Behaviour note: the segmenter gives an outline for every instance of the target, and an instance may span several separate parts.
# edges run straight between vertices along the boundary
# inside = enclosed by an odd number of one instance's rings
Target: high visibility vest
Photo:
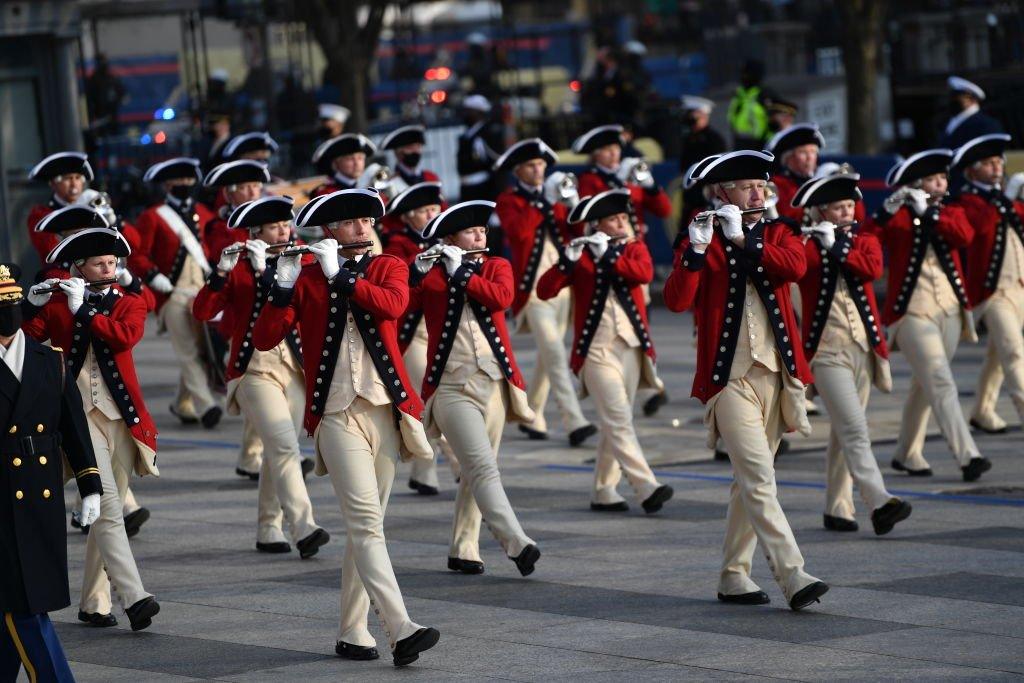
[[[759,87],[743,88],[742,86],[737,88],[736,93],[729,104],[728,119],[731,129],[738,135],[751,138],[763,139],[767,132],[767,112],[759,100],[761,92]]]

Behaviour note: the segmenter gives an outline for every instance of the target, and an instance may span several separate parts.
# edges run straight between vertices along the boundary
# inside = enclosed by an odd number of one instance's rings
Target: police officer
[[[64,496],[64,452],[82,498],[81,520],[89,526],[99,517],[102,486],[77,385],[65,371],[61,353],[34,340],[21,330],[23,294],[17,283],[21,269],[12,263],[0,263],[0,458],[0,571],[3,577],[0,605],[4,625],[0,628],[0,679],[16,681],[23,666],[30,681],[75,681],[47,613],[69,606]],[[32,391],[21,390],[23,385],[32,387]]]

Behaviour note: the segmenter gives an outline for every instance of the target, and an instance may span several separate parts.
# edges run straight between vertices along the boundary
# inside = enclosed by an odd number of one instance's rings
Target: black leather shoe
[[[405,666],[417,660],[420,653],[429,649],[436,645],[440,637],[439,630],[432,628],[421,628],[411,635],[397,642],[393,652],[393,660],[394,666]]]
[[[150,511],[143,506],[124,516],[124,524],[127,537],[131,538],[138,534],[142,526],[150,517]]]
[[[420,495],[431,496],[439,494],[439,488],[425,484],[412,479],[410,479],[408,484],[410,489],[415,490]]]
[[[656,414],[660,409],[660,408],[668,403],[668,399],[667,392],[663,391],[647,399],[643,405],[643,412],[645,416],[650,417]]]
[[[730,595],[719,593],[717,595],[718,600],[726,603],[744,605],[761,605],[770,603],[770,597],[763,591],[755,591],[743,594]]]
[[[300,461],[300,466],[302,474],[304,481],[308,475],[314,471],[315,467],[315,463],[311,458],[307,458],[303,457]]]
[[[529,575],[534,572],[536,562],[540,558],[541,554],[536,545],[530,544],[525,547],[518,557],[511,558],[516,565],[520,573],[524,577]]]
[[[664,503],[671,499],[674,490],[668,485],[661,485],[645,500],[641,503],[646,514],[652,514],[658,512],[662,507]]]
[[[522,424],[518,425],[519,431],[527,435],[530,440],[548,440],[548,434],[539,430],[535,430]]]
[[[714,461],[727,462],[729,461],[729,454],[724,451],[715,449],[714,454]]]
[[[132,631],[138,631],[149,627],[152,622],[152,617],[159,613],[160,607],[156,600],[152,597],[147,597],[132,605],[125,610],[130,622]]]
[[[307,559],[316,555],[320,547],[326,544],[330,538],[329,533],[324,529],[318,528],[308,536],[296,542],[296,546],[299,551],[301,559]]]
[[[111,614],[88,613],[80,610],[78,613],[78,620],[95,627],[103,628],[116,626],[118,622],[115,617]]]
[[[447,566],[449,570],[456,571],[464,574],[475,575],[484,574],[484,562],[466,560],[454,557],[448,557]]]
[[[933,475],[931,468],[926,468],[915,470],[908,468],[901,462],[895,459],[891,460],[891,466],[894,470],[904,472],[913,477],[929,477]]]
[[[193,425],[199,423],[199,417],[187,416],[180,413],[173,403],[169,407],[169,411],[173,415],[178,418],[181,423],[185,425]]]
[[[236,468],[235,473],[240,476],[248,478],[252,481],[259,481],[259,472],[250,472],[240,468]]]
[[[279,554],[291,552],[291,547],[289,543],[285,542],[256,542],[256,549],[261,552],[272,554]]]
[[[824,527],[826,530],[842,532],[853,532],[858,531],[859,527],[858,523],[854,520],[848,520],[843,518],[824,514]]]
[[[790,607],[794,612],[804,608],[813,603],[820,602],[820,597],[826,593],[829,589],[828,585],[820,581],[816,581],[797,592],[790,601]]]
[[[598,432],[597,426],[589,424],[576,429],[571,432],[568,437],[569,445],[572,447],[577,447],[583,444],[585,440],[594,435]]]
[[[379,659],[380,656],[378,650],[374,647],[358,646],[341,641],[337,641],[335,648],[336,655],[340,658],[357,661],[366,661]]]
[[[897,523],[906,519],[911,515],[912,507],[910,503],[900,499],[894,499],[889,501],[881,507],[872,512],[871,519],[875,534],[880,536],[889,533]]]
[[[629,509],[629,505],[625,500],[613,503],[600,503],[590,502],[590,510],[600,512],[627,512]]]
[[[976,419],[972,418],[969,421],[970,426],[973,428],[988,434],[1005,434],[1008,430],[1006,426],[1001,428],[993,429],[982,426]]]
[[[983,457],[971,458],[968,465],[961,467],[962,473],[963,481],[968,482],[976,481],[985,472],[991,469],[991,461]]]
[[[217,426],[217,425],[221,419],[223,412],[221,408],[217,406],[214,406],[207,410],[200,419],[203,427],[207,429],[211,429]]]

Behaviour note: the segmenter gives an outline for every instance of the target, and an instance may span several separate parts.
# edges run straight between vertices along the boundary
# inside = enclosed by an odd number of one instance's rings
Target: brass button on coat
[[[36,431],[40,433],[44,431],[44,429],[45,429],[43,424],[37,424]]]
[[[48,499],[51,495],[51,493],[49,489],[44,489],[43,492],[43,497]]]
[[[48,461],[46,457],[44,456],[40,456],[39,459],[39,464],[42,465],[46,465]]]
[[[15,494],[16,499],[21,500],[24,496],[23,492],[21,490],[17,490]]]
[[[9,432],[10,434],[14,434],[16,433],[18,428],[17,425],[15,425],[10,427]]]
[[[15,457],[13,460],[13,464],[15,467],[19,467],[22,463],[22,462],[21,458]]]

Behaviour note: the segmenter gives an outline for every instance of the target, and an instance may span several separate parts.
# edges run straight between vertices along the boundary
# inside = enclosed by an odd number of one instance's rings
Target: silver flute
[[[232,254],[244,252],[247,248],[245,243],[239,243],[225,248],[222,252],[222,254]],[[268,249],[283,247],[288,247],[294,244],[293,240],[266,245]]]
[[[339,244],[337,248],[339,252],[347,250],[372,247],[374,243],[368,240],[351,243]],[[309,245],[301,245],[285,249],[281,254],[283,256],[289,256],[299,254],[305,254],[312,253]]]
[[[859,225],[859,221],[850,221],[837,224],[834,227],[837,229],[844,229],[857,227]],[[801,232],[806,235],[813,234],[815,231],[812,226],[806,226],[801,228]]]
[[[417,260],[435,260],[443,257],[443,252],[435,252],[433,253],[423,253],[417,256]],[[486,254],[488,251],[488,247],[476,249],[464,250],[463,255],[465,256],[479,254]]]

